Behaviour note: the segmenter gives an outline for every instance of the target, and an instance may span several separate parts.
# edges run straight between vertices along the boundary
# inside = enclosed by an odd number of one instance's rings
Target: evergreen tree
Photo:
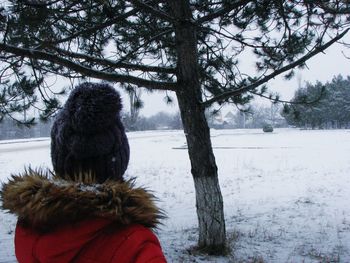
[[[312,128],[325,128],[330,127],[335,128],[350,127],[350,106],[349,102],[350,96],[350,77],[344,78],[340,76],[336,76],[332,81],[325,84],[318,82],[313,85],[308,82],[306,88],[299,88],[296,92],[290,106],[285,106],[283,114],[289,124],[299,126],[297,127]],[[314,102],[312,103],[306,103],[308,102]]]
[[[231,103],[242,105],[250,101],[253,94],[263,95],[266,91],[265,83],[282,73],[291,78],[294,68],[305,66],[306,61],[342,38],[349,30],[350,2],[345,0],[303,0],[279,1],[257,0],[123,0],[119,1],[109,0],[98,1],[76,0],[69,1],[57,0],[9,0],[3,2],[0,11],[0,32],[1,86],[0,107],[2,115],[24,110],[27,106],[35,105],[37,95],[45,106],[42,117],[50,116],[59,105],[55,91],[51,89],[43,79],[58,75],[66,78],[79,79],[93,78],[118,83],[122,83],[153,90],[174,91],[177,97],[187,143],[196,192],[196,202],[199,225],[199,246],[212,253],[221,253],[225,251],[226,234],[222,198],[218,180],[217,168],[211,145],[209,131],[204,112],[213,103]],[[253,75],[241,72],[239,60],[251,52],[255,54],[257,72]],[[12,93],[14,80],[20,83],[24,78],[37,84],[33,93]]]

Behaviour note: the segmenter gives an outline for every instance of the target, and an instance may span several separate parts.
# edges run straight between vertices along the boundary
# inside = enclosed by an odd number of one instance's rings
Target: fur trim
[[[58,225],[77,222],[83,220],[98,217],[110,219],[116,224],[125,225],[136,223],[149,227],[156,227],[160,219],[164,218],[164,214],[154,205],[155,197],[143,188],[134,188],[133,181],[124,182],[108,181],[102,184],[85,183],[63,180],[56,177],[51,178],[47,173],[33,171],[29,171],[22,175],[14,176],[5,184],[3,184],[0,194],[0,199],[2,202],[2,208],[8,210],[19,217],[19,221],[36,229],[47,230],[52,229]]]

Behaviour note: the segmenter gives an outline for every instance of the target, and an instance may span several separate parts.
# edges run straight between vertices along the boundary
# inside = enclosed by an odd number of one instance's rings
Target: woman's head
[[[120,112],[122,107],[120,97],[113,87],[107,84],[83,83],[75,88],[71,93],[63,108],[58,114],[53,125],[51,132],[51,154],[53,167],[57,175],[66,178],[74,179],[78,177],[90,175],[94,177],[96,181],[101,183],[108,179],[123,180],[123,175],[127,167],[129,160],[129,146],[125,131],[120,119]]]

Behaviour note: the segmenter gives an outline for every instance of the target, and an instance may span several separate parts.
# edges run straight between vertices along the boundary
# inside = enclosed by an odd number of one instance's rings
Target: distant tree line
[[[162,129],[182,129],[182,125],[180,115],[178,112],[173,114],[162,112],[160,112],[150,117],[139,116],[135,121],[134,115],[131,117],[130,113],[126,113],[122,115],[123,122],[127,131],[157,130]],[[52,122],[51,118],[45,121],[38,121],[35,125],[28,127],[15,121],[10,118],[3,118],[0,123],[0,140],[21,139],[25,138],[48,137],[50,136]]]
[[[126,113],[122,116],[123,122],[127,131],[141,131],[145,130],[176,129],[182,129],[182,124],[180,114],[179,112],[171,114],[163,112],[160,112],[150,117],[138,116],[136,119],[131,113]]]
[[[36,123],[36,125],[28,127],[24,125],[19,124],[18,122],[10,118],[5,118],[1,120],[0,125],[0,140],[20,139],[27,138],[46,137],[50,136],[50,133],[52,122],[51,118],[45,121],[40,121]]]
[[[320,81],[315,84],[307,83],[305,87],[302,87],[297,90],[290,104],[284,105],[283,111],[279,103],[271,104],[271,106],[257,105],[253,105],[246,111],[237,111],[226,115],[222,118],[220,112],[213,113],[209,111],[205,113],[210,127],[219,129],[226,128],[261,128],[266,124],[270,124],[274,127],[284,127],[291,125],[303,128],[321,129],[328,128],[350,128],[350,76],[344,78],[340,75],[323,85]],[[146,117],[133,113],[126,112],[122,116],[123,122],[127,131],[159,130],[160,129],[183,129],[179,112],[173,113],[160,112],[150,117]],[[19,124],[10,118],[6,117],[0,122],[0,140],[25,138],[46,137],[50,136],[52,120],[40,121],[31,128]]]
[[[235,113],[230,112],[227,114],[223,115],[221,111],[217,112],[207,111],[206,116],[210,128],[220,129],[253,128],[263,128],[263,125],[270,124],[274,127],[286,127],[287,125],[286,121],[280,114],[282,109],[281,104],[276,103],[270,106],[260,105],[253,105],[246,111],[235,111]],[[172,130],[183,129],[180,114],[179,112],[173,113],[159,112],[156,114],[149,117],[141,116],[134,117],[136,115],[129,112],[125,112],[122,117],[124,125],[127,131],[159,130]]]
[[[227,129],[260,128],[267,124],[271,124],[274,127],[284,127],[289,126],[281,115],[282,107],[280,103],[274,103],[269,106],[263,105],[251,105],[248,110],[244,111],[236,110],[234,113],[230,112],[224,115],[221,111],[217,112],[210,111],[206,111],[206,116],[210,128],[221,129]],[[141,116],[137,116],[135,119],[135,115],[129,112],[127,112],[122,115],[123,122],[127,131],[159,130],[174,129],[183,129],[180,114],[179,112],[173,113],[160,112],[149,117]]]
[[[207,111],[206,115],[208,120],[209,126],[216,129],[240,129],[251,128],[258,129],[263,128],[266,124],[270,124],[274,127],[279,128],[288,126],[284,118],[281,114],[282,107],[280,103],[273,103],[269,106],[265,105],[251,105],[248,109],[244,110],[236,110],[234,113],[230,112],[222,116],[220,112],[214,112]]]
[[[282,108],[281,104],[277,103],[273,104],[273,102],[270,106],[260,105],[253,106],[246,112],[238,111],[235,115],[235,122],[236,124],[234,128],[253,128],[257,129],[263,128],[267,123],[277,128],[286,127],[287,123],[280,113]]]
[[[292,100],[292,104],[285,106],[282,114],[290,125],[292,125],[303,128],[320,129],[327,129],[350,128],[350,76],[344,78],[340,75],[333,78],[332,81],[324,84],[317,82],[314,84],[307,83],[306,87],[302,87],[297,90]]]

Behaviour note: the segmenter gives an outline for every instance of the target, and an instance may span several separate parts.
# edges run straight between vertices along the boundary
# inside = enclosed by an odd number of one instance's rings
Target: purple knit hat
[[[124,127],[121,122],[120,117],[120,113],[122,106],[119,93],[112,87],[107,84],[83,83],[76,87],[71,93],[66,103],[55,119],[51,132],[51,156],[54,170],[57,175],[63,177],[69,177],[74,179],[77,174],[92,173],[98,182],[103,182],[108,179],[123,180],[123,175],[127,167],[129,160],[129,146]]]

